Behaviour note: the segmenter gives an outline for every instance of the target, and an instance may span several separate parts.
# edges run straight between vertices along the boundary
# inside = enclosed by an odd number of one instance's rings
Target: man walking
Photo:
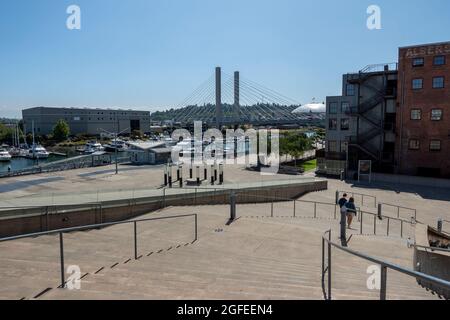
[[[347,206],[346,208],[347,200],[347,195],[348,194],[344,193],[343,197],[339,199],[338,204],[340,208],[341,217],[340,222],[340,237],[342,246],[347,247],[346,233],[347,213]]]

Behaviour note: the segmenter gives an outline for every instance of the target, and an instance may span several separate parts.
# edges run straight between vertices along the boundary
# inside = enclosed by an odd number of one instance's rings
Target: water
[[[84,155],[76,152],[66,152],[68,155],[68,157],[51,154],[48,159],[42,159],[36,160],[25,158],[14,158],[9,162],[0,162],[0,173],[8,172],[8,166],[10,166],[12,171],[22,170],[28,168],[35,166],[53,162],[72,158],[77,156]],[[126,152],[118,152],[118,158],[130,157],[132,153]],[[115,159],[115,154],[110,152],[113,163]],[[67,150],[57,150],[60,152],[69,151]]]
[[[0,172],[7,172],[9,166],[11,167],[11,171],[21,170],[27,168],[35,166],[39,164],[49,163],[52,162],[61,160],[67,158],[60,156],[50,155],[48,159],[44,159],[36,160],[25,158],[14,158],[9,162],[0,162]]]

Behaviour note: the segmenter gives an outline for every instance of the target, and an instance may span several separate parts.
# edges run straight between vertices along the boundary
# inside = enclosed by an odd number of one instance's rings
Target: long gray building
[[[318,155],[318,172],[331,175],[339,175],[343,170],[349,177],[357,171],[359,160],[372,160],[373,171],[393,173],[394,169],[395,132],[396,114],[397,82],[398,76],[397,63],[389,64],[371,65],[356,73],[344,74],[342,84],[342,96],[327,96],[326,129],[326,150]]]
[[[40,135],[44,135],[52,133],[54,127],[58,120],[63,120],[68,123],[72,135],[80,134],[99,135],[105,131],[112,132],[120,132],[124,130],[128,134],[135,130],[139,130],[145,133],[150,132],[150,112],[146,111],[127,110],[115,109],[99,109],[77,108],[39,107],[25,109],[22,112],[23,120],[26,133],[31,133],[33,124],[34,123],[35,134]]]

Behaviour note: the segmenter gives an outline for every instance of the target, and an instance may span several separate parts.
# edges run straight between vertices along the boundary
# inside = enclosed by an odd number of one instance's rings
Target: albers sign
[[[424,56],[437,55],[450,54],[450,42],[443,44],[426,46],[411,48],[406,49],[405,58],[423,57]]]

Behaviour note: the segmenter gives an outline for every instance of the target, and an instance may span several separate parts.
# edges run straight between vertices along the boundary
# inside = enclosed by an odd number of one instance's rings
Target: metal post
[[[231,191],[230,196],[230,220],[233,221],[236,219],[236,197],[234,191]]]
[[[198,218],[196,213],[195,215],[195,241],[199,240],[198,239]]]
[[[376,216],[374,216],[374,235],[376,235]]]
[[[138,257],[137,240],[137,223],[138,222],[134,221],[134,247],[135,259],[136,261]]]
[[[165,166],[164,179],[164,186],[167,186],[168,184],[168,165]]]
[[[401,220],[401,238],[403,238],[403,220]]]
[[[334,220],[338,219],[337,218],[337,205],[335,205],[334,208]]]
[[[293,201],[294,205],[294,209],[293,216],[295,219],[296,215],[296,200]]]
[[[390,226],[390,219],[388,216],[387,225],[387,236],[389,236]]]
[[[196,175],[197,185],[200,185],[200,167],[198,166],[196,166]]]
[[[324,281],[325,262],[325,240],[322,236],[322,281]]]
[[[204,171],[204,180],[207,181],[207,169],[205,164]]]
[[[272,200],[271,205],[271,217],[275,216],[274,215],[273,208],[274,204]]]
[[[116,142],[115,151],[115,171],[116,171],[115,173],[117,176],[118,172],[118,155],[117,140],[117,133],[115,136],[115,144]]]
[[[386,300],[387,274],[387,267],[382,265],[381,268],[381,279],[380,296],[380,300]]]
[[[163,208],[167,207],[166,206],[166,190],[164,187],[163,192]]]
[[[63,237],[63,233],[61,232],[59,233],[60,243],[60,258],[61,276],[61,287],[62,289],[65,288],[65,275],[64,256],[64,248]]]
[[[328,243],[328,300],[332,300],[331,285],[331,279],[332,281],[331,272],[332,272],[331,265],[331,247],[332,249],[331,242],[329,242]],[[331,237],[331,230],[330,232],[330,239]],[[331,239],[329,240],[331,241]]]
[[[398,205],[397,210],[397,218],[400,218],[400,208]]]
[[[314,206],[314,218],[318,217],[317,216],[317,204],[315,201]]]
[[[363,211],[360,211],[360,235],[364,234],[363,233]]]
[[[382,218],[382,203],[379,203],[378,206],[378,216],[381,221]]]
[[[339,200],[339,191],[336,191],[335,198],[335,203],[338,204]]]

